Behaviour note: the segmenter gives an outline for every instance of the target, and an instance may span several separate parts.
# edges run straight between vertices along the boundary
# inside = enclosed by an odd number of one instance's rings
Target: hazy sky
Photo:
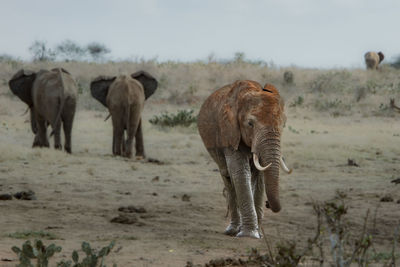
[[[244,52],[248,59],[260,59],[268,62],[272,61],[279,66],[295,65],[305,67],[363,67],[363,54],[367,51],[383,51],[387,61],[400,54],[400,0],[252,0],[243,1],[233,0],[115,0],[111,1],[101,0],[1,0],[0,30],[2,37],[0,43],[0,54],[5,53],[27,59],[31,58],[28,49],[34,40],[45,40],[51,48],[67,38],[81,45],[94,41],[103,43],[112,50],[111,57],[115,59],[137,57],[151,58],[156,57],[161,61],[170,59],[184,61],[206,59],[209,54],[214,53],[218,59],[231,59],[236,51]]]

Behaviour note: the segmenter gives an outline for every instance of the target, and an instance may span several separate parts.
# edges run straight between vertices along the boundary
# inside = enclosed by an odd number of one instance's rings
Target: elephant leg
[[[228,174],[228,172],[226,169],[220,171],[225,187],[227,191],[228,205],[228,207],[230,215],[230,222],[226,229],[224,233],[227,235],[229,235],[233,236],[237,235],[240,229],[240,216],[237,205],[236,199],[236,195],[234,187]]]
[[[129,108],[129,119],[127,123],[127,130],[126,149],[125,156],[130,158],[132,156],[133,140],[137,134],[138,128],[140,124],[140,117],[141,111],[137,105],[131,105]]]
[[[60,150],[62,149],[61,140],[61,121],[56,125],[55,125],[53,129],[54,129],[54,148]]]
[[[72,151],[72,147],[71,136],[74,118],[75,114],[76,106],[76,100],[71,98],[67,98],[63,109],[62,118],[64,135],[65,137],[64,148],[67,153],[71,153]]]
[[[244,153],[239,150],[235,151],[230,148],[224,150],[226,158],[226,160],[230,176],[233,183],[236,194],[237,204],[238,205],[241,217],[241,227],[240,231],[237,235],[237,237],[249,237],[260,238],[258,227],[257,216],[254,204],[254,200],[251,182],[251,172],[249,163],[249,159],[246,153]]]
[[[122,150],[121,152],[124,135],[124,125],[122,119],[123,119],[121,116],[119,117],[112,115],[113,129],[113,144],[114,142],[113,149],[113,154],[119,156],[123,155],[122,154]]]
[[[146,158],[145,157],[144,147],[143,138],[142,127],[142,123],[141,119],[140,119],[138,127],[136,132],[135,139],[135,143],[136,157]]]
[[[240,214],[237,205],[236,197],[236,193],[229,174],[224,153],[220,150],[208,149],[211,156],[217,164],[219,168],[221,176],[223,180],[225,188],[227,192],[228,209],[230,217],[230,222],[224,232],[226,235],[230,235],[235,236],[239,232],[240,224]]]
[[[114,155],[121,156],[122,154],[122,150],[121,152],[123,139],[124,132],[123,127],[114,127],[113,131],[114,131],[115,145],[114,146]]]
[[[252,183],[254,198],[254,203],[256,211],[258,224],[260,226],[262,222],[263,216],[264,199],[265,191],[264,178],[264,174],[260,171],[256,169],[253,162],[251,160],[251,165]],[[260,235],[261,237],[261,232]]]
[[[124,128],[122,136],[121,149],[121,154],[122,156],[126,156],[127,147],[126,146],[126,140],[125,136],[126,132],[126,128],[125,130]]]
[[[36,135],[33,143],[33,147],[49,147],[49,142],[47,136],[47,123],[45,119],[40,115],[36,113],[36,117],[37,133]]]
[[[62,115],[63,125],[63,129],[65,138],[64,147],[64,148],[67,153],[71,153],[72,151],[71,135],[72,131],[73,123],[75,112],[75,103],[70,105],[70,107],[66,105],[67,108],[66,113],[63,117]]]
[[[115,131],[113,131],[113,136],[112,147],[112,151],[113,155],[116,155],[116,145],[115,138],[116,140],[115,135]]]

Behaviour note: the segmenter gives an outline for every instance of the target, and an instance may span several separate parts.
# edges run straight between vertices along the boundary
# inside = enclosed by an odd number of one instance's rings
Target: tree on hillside
[[[34,62],[35,61],[51,61],[55,59],[55,54],[51,49],[47,47],[47,45],[45,41],[41,41],[35,40],[31,46],[29,48],[30,53],[32,54]]]
[[[87,52],[86,48],[81,47],[77,44],[74,42],[70,40],[65,40],[58,45],[57,45],[56,49],[57,55],[61,56],[64,60],[82,60],[82,57],[83,59]]]
[[[112,51],[103,44],[95,42],[93,42],[87,45],[87,50],[93,59],[93,60],[97,61],[103,58],[105,54],[107,54],[111,52]]]

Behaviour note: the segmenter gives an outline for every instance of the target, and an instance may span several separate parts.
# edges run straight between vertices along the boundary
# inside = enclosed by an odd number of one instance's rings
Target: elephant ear
[[[154,93],[157,88],[158,84],[157,80],[151,75],[148,73],[144,71],[139,71],[132,74],[131,75],[132,78],[137,80],[142,84],[144,88],[145,98],[146,100]]]
[[[378,52],[379,59],[379,63],[383,61],[384,59],[384,54],[382,52]]]
[[[241,139],[241,135],[240,130],[238,119],[238,113],[237,100],[238,94],[241,89],[243,85],[239,82],[235,82],[231,87],[231,89],[228,94],[225,103],[222,103],[218,118],[219,132],[219,140],[217,140],[217,145],[221,147],[231,147],[237,150]]]
[[[21,69],[11,78],[9,82],[9,86],[12,92],[16,95],[25,103],[30,107],[34,106],[33,105],[33,101],[31,91],[33,84],[34,81],[36,77],[36,73],[28,70]]]
[[[107,107],[106,100],[106,99],[108,92],[110,86],[116,78],[116,76],[112,77],[106,76],[99,76],[93,80],[90,85],[91,94],[92,96],[106,107]]]

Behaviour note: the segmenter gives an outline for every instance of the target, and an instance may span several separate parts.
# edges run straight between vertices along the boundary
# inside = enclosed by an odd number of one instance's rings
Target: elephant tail
[[[56,118],[53,124],[52,123],[53,129],[51,133],[50,132],[50,137],[54,135],[55,131],[56,128],[61,119],[61,114],[63,110],[65,102],[64,92],[65,88],[65,84],[63,78],[62,70],[61,68],[57,68],[61,82],[60,101],[59,107]]]

